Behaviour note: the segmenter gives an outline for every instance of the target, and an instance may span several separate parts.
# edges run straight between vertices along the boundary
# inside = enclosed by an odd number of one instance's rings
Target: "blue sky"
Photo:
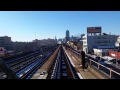
[[[100,26],[102,27],[102,31],[107,33],[111,32],[111,34],[115,34],[120,35],[120,11],[0,11],[0,36],[8,36],[12,37],[12,41],[31,41],[35,39],[35,32],[36,34],[36,38],[39,39],[44,39],[57,37],[57,39],[60,38],[64,38],[65,36],[65,31],[68,30],[70,31],[70,36],[72,35],[76,35],[84,33],[86,34],[86,31],[87,27],[92,26],[90,27],[96,26]]]

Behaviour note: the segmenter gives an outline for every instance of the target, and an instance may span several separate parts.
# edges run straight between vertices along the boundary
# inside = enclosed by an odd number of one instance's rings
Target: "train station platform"
[[[70,50],[68,49],[66,49],[63,47],[71,63],[77,72],[78,76],[79,74],[80,79],[108,79],[108,77],[107,77],[103,74],[98,71],[98,70],[91,66],[87,66],[89,67],[85,70],[82,69],[82,66],[80,57],[79,57],[74,53]]]

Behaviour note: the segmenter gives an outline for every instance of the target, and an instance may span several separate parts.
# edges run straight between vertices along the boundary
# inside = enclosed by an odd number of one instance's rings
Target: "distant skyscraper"
[[[66,37],[69,37],[69,30],[66,30]]]
[[[70,37],[69,30],[66,30],[66,42],[70,40]]]

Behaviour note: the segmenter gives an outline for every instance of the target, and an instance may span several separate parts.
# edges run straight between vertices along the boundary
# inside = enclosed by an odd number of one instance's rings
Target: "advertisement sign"
[[[101,33],[101,27],[87,27],[87,33]]]

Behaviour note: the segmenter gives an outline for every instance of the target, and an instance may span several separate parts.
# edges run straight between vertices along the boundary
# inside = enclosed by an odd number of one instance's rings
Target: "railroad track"
[[[47,51],[43,53],[42,52],[42,57],[40,51],[33,53],[30,54],[19,58],[8,61],[8,59],[6,63],[16,75],[18,77],[21,79],[30,79],[30,76],[31,78],[33,74],[43,65],[50,56],[52,54],[56,48],[54,48],[54,50],[48,49],[46,49]],[[0,76],[1,74],[3,77],[4,73],[2,72],[0,72]]]
[[[52,75],[48,75],[47,79],[79,79],[79,77],[76,72],[74,68],[70,62],[65,52],[62,47],[61,48],[58,53],[57,57],[54,63],[52,68],[51,69],[52,73],[48,73],[50,74]]]
[[[43,59],[40,58],[33,63],[28,66],[21,71],[16,74],[22,75],[20,74],[24,74],[24,75],[19,77],[22,79],[30,79],[37,70],[47,61],[50,56],[51,56],[52,52],[51,52],[47,55],[48,56]]]
[[[18,72],[18,69],[15,70],[17,70],[16,75],[21,79],[30,79],[37,70],[43,65],[50,56],[52,53],[53,52],[49,52],[49,54],[45,55],[44,58],[38,57],[37,57],[33,59],[32,60],[34,61],[29,61],[32,63],[25,65],[27,66],[25,66],[20,70]]]

